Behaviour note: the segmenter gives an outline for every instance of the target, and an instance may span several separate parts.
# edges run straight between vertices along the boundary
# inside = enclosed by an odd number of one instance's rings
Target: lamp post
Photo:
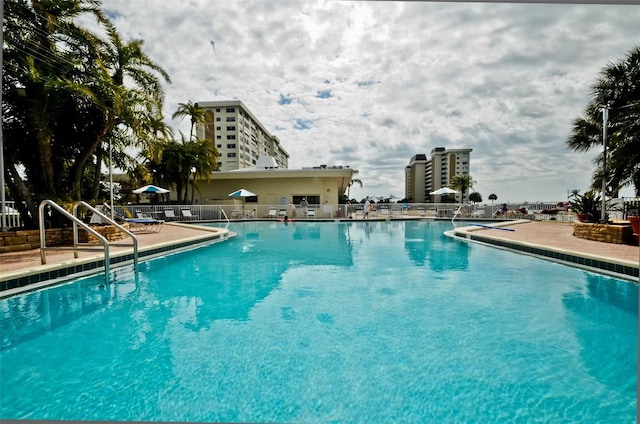
[[[606,223],[606,199],[607,159],[607,132],[608,114],[610,106],[607,104],[602,107],[603,117],[603,149],[602,190],[601,220],[602,223]]]

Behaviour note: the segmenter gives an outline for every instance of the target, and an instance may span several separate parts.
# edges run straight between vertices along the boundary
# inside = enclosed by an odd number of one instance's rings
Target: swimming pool
[[[636,414],[638,285],[493,248],[450,239],[442,235],[451,223],[394,221],[386,222],[301,223],[248,222],[230,225],[239,235],[232,240],[142,263],[138,278],[122,269],[116,283],[105,288],[101,275],[0,301],[2,344],[0,360],[0,418],[8,419],[124,420],[131,421],[356,422],[634,422]]]

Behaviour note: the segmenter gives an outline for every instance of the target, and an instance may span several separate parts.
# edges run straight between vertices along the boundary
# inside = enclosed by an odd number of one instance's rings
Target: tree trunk
[[[6,171],[10,177],[6,182],[10,193],[15,202],[16,209],[20,212],[21,218],[25,225],[25,228],[29,229],[38,228],[38,206],[33,198],[29,189],[24,182],[14,164],[12,163],[7,166]]]

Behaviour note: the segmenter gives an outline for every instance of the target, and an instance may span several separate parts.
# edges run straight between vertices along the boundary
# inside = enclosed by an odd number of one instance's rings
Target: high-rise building
[[[417,154],[411,158],[409,165],[405,169],[405,197],[415,203],[434,202],[440,202],[441,196],[436,195],[432,196],[428,194],[443,187],[448,187],[455,176],[460,175],[470,175],[470,153],[473,149],[450,149],[448,150],[443,147],[437,147],[431,150],[431,157],[427,158],[426,154]],[[455,196],[457,201],[461,201],[461,194]]]
[[[197,126],[197,136],[213,140],[220,154],[219,171],[226,171],[254,167],[258,164],[258,159],[262,157],[273,157],[278,168],[287,169],[289,155],[280,143],[279,139],[270,133],[241,101],[237,100],[228,101],[211,101],[197,102],[196,105],[206,110],[206,122]]]

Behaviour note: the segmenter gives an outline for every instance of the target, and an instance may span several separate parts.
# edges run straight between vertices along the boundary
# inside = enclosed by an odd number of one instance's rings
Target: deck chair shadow
[[[188,209],[181,209],[181,213],[182,217],[186,220],[194,220],[199,219],[199,215],[195,215],[191,213],[191,210],[187,208]]]

